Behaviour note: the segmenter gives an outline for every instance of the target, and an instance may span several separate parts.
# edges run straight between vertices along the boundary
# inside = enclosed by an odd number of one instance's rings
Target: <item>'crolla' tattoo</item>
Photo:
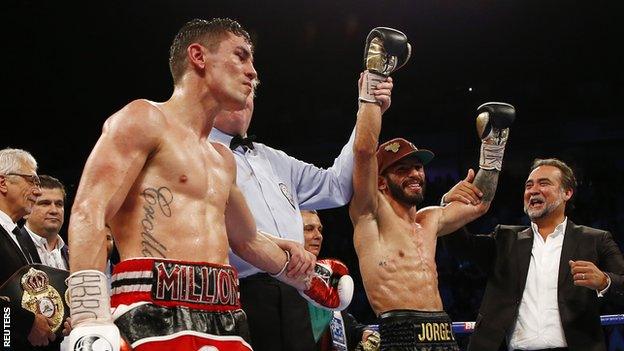
[[[155,224],[156,215],[160,213],[166,217],[172,217],[170,205],[173,200],[173,193],[166,187],[161,187],[157,189],[153,188],[145,188],[141,194],[146,204],[143,206],[144,214],[141,224],[142,231],[141,232],[142,239],[141,243],[142,247],[142,255],[150,257],[159,257],[166,258],[166,254],[167,248],[154,237],[153,232]],[[159,210],[157,213],[155,206]]]
[[[493,200],[496,189],[499,176],[499,171],[493,170],[488,170],[480,169],[477,174],[474,181],[474,185],[482,191],[483,193],[482,201],[486,202],[490,202]]]

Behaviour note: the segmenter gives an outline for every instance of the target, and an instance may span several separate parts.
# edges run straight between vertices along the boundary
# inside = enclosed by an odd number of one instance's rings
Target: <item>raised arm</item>
[[[377,211],[377,185],[378,173],[376,155],[379,136],[381,129],[381,117],[390,104],[390,91],[392,87],[392,79],[387,77],[407,62],[411,54],[411,46],[407,41],[407,37],[401,32],[390,28],[380,27],[372,30],[367,37],[364,55],[364,63],[367,70],[361,76],[359,83],[360,88],[359,99],[361,103],[357,116],[354,149],[354,159],[353,184],[354,192],[350,208],[350,215],[354,225],[363,217],[375,216]],[[383,93],[387,89],[387,94]]]
[[[377,185],[378,173],[376,155],[379,135],[381,128],[381,110],[380,106],[374,103],[363,102],[357,114],[356,131],[354,147],[353,195],[349,211],[352,219],[355,224],[359,218],[363,216],[375,216],[377,211]]]
[[[347,143],[343,148],[331,167],[326,170],[295,159],[283,153],[274,155],[284,158],[278,162],[271,162],[278,167],[290,167],[284,172],[290,172],[292,184],[297,196],[300,209],[305,210],[315,210],[343,206],[351,200],[353,193],[353,186],[352,179],[354,163],[354,150],[356,127],[353,131]],[[381,115],[390,107],[391,93],[393,86],[391,78],[380,83],[374,93],[377,104],[381,104]],[[360,107],[358,114],[362,111]]]
[[[296,194],[300,210],[314,210],[344,206],[350,201],[353,192],[352,183],[354,130],[334,161],[333,165],[326,169],[296,159],[275,149],[272,156],[279,159],[270,163],[279,169],[278,174],[289,174],[293,190]]]
[[[480,202],[483,194],[474,184],[475,174],[473,169],[469,169],[466,178],[460,181],[455,185],[446,193],[442,197],[441,202],[441,206],[445,206],[454,201],[458,201],[462,202],[466,204],[476,204]]]
[[[453,202],[442,209],[438,225],[438,236],[445,235],[453,232],[487,212],[492,201],[496,190],[505,147],[509,133],[509,127],[515,118],[515,108],[509,104],[492,102],[481,105],[477,110],[477,132],[482,141],[479,165],[480,169],[475,177],[474,184],[483,194],[480,203],[471,203]]]
[[[475,204],[471,203],[467,204],[459,201],[454,201],[442,209],[438,232],[438,236],[441,236],[452,233],[486,213],[491,205],[497,186],[498,181],[499,171],[493,171],[480,169],[475,178],[475,183],[482,191],[483,195],[481,201]]]

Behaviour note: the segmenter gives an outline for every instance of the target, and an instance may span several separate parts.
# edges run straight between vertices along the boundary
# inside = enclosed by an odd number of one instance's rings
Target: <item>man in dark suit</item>
[[[27,151],[7,148],[0,151],[0,285],[6,282],[19,268],[32,262],[32,258],[28,253],[16,222],[31,212],[33,204],[41,193],[39,186],[40,182],[36,172],[37,164],[34,158]],[[32,349],[31,345],[38,346],[47,345],[56,338],[50,327],[51,320],[40,314],[35,314],[21,307],[21,301],[10,301],[6,298],[0,298],[0,305],[4,318],[3,330],[5,337],[3,341],[3,347],[18,350],[25,350]],[[5,338],[10,334],[10,339]]]
[[[491,235],[467,235],[460,249],[472,253],[476,262],[488,272],[488,282],[473,334],[470,339],[468,351],[520,350],[552,350],[591,351],[606,350],[600,319],[599,305],[603,296],[618,299],[624,298],[624,258],[609,232],[575,224],[566,217],[566,210],[575,191],[576,180],[572,170],[562,161],[555,159],[536,159],[525,183],[524,198],[524,209],[531,221],[531,227],[498,225]]]

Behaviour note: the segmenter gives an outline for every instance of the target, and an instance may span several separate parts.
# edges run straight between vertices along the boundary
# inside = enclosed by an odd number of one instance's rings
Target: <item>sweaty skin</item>
[[[139,99],[130,103],[106,121],[103,131],[86,164],[73,208],[69,229],[71,251],[80,253],[71,256],[72,272],[87,269],[103,270],[106,260],[106,233],[105,224],[109,225],[122,260],[137,257],[154,257],[221,264],[228,264],[228,243],[237,254],[267,272],[279,272],[286,262],[286,253],[264,236],[256,233],[255,223],[240,192],[236,186],[236,165],[232,154],[226,146],[207,141],[216,114],[225,109],[234,110],[243,108],[256,79],[251,46],[244,38],[229,33],[213,52],[199,44],[192,44],[187,49],[190,66],[168,101],[161,104]],[[306,288],[303,282],[298,288]]]
[[[154,118],[140,128],[166,131],[166,136],[154,138],[152,149],[159,149],[146,162],[150,167],[143,167],[136,181],[130,188],[117,214],[108,221],[123,259],[138,257],[157,257],[226,264],[228,246],[224,214],[236,170],[233,158],[223,145],[209,143],[185,126],[168,117],[177,115],[176,111],[171,111],[162,105],[139,101],[134,103],[142,112],[136,114],[151,114]],[[104,138],[113,129],[121,128],[128,121],[114,118],[105,127]]]
[[[442,311],[442,303],[438,290],[438,276],[435,262],[436,236],[435,225],[432,220],[435,215],[435,210],[421,212],[416,215],[412,224],[396,215],[390,205],[386,202],[379,208],[378,228],[374,228],[375,222],[363,222],[355,228],[355,246],[360,262],[360,267],[365,289],[372,307],[377,314],[394,309],[410,309],[426,311]],[[365,237],[379,236],[379,241],[372,243],[367,243]]]
[[[371,306],[377,315],[390,310],[405,309],[425,311],[441,311],[443,307],[438,288],[438,280],[435,254],[437,237],[451,233],[485,213],[489,207],[490,201],[482,201],[476,205],[454,202],[445,207],[429,207],[418,210],[417,206],[396,198],[391,192],[389,182],[393,181],[406,196],[422,196],[425,182],[424,168],[418,159],[408,157],[390,166],[384,176],[378,175],[376,152],[381,125],[381,116],[377,105],[364,103],[358,116],[354,149],[355,159],[353,180],[354,184],[354,194],[350,207],[350,216],[354,226],[354,241],[364,285]],[[479,170],[480,187],[488,200],[495,190],[498,172]],[[482,172],[490,173],[486,178]]]

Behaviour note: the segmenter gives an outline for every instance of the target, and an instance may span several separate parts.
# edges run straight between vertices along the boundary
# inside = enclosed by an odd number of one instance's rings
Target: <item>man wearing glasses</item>
[[[0,151],[0,285],[4,283],[21,267],[33,262],[23,240],[16,222],[31,213],[33,205],[41,194],[40,181],[36,173],[37,167],[36,161],[31,154],[24,150],[7,148]],[[3,323],[3,346],[9,346],[13,349],[18,350],[32,349],[32,346],[45,346],[56,338],[50,327],[51,320],[41,314],[35,314],[21,307],[21,301],[10,301],[6,298],[0,297],[0,307],[5,320],[10,323]],[[9,341],[5,336],[10,335]]]

